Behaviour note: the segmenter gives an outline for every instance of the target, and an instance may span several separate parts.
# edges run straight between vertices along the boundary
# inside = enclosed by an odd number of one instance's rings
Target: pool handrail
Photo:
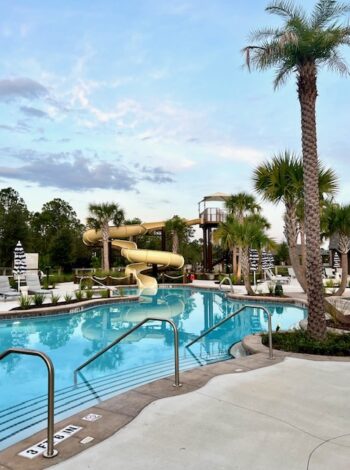
[[[44,353],[40,351],[28,349],[20,348],[10,348],[0,353],[0,361],[6,357],[11,354],[20,354],[40,357],[44,361],[47,368],[48,374],[48,405],[47,428],[47,450],[42,454],[46,458],[52,458],[58,455],[58,451],[54,447],[54,367],[52,362],[50,358]]]
[[[230,290],[232,294],[234,291],[232,282],[230,277],[228,276],[226,276],[220,281],[219,286],[219,290],[222,291],[222,286],[224,282],[224,281],[228,280],[230,286]]]
[[[113,347],[140,327],[147,322],[151,321],[155,321],[166,322],[170,324],[173,329],[174,335],[174,358],[175,380],[174,387],[181,387],[179,369],[179,347],[178,330],[176,324],[172,320],[159,317],[147,317],[132,328],[116,339],[108,345],[78,367],[74,371],[74,384],[77,385],[77,373]]]
[[[268,318],[268,327],[269,349],[269,359],[274,359],[273,353],[272,340],[272,316],[269,310],[265,307],[261,305],[251,305],[247,304],[240,308],[236,311],[226,317],[205,331],[199,336],[186,345],[186,348],[188,348],[196,342],[221,325],[233,317],[237,315],[247,308],[254,308],[263,310],[267,314]]]
[[[120,291],[118,287],[116,286],[108,286],[104,284],[98,279],[97,280],[96,276],[81,276],[80,278],[79,285],[80,291],[82,288],[82,281],[85,280],[91,280],[103,288],[110,291],[111,294],[113,291],[117,291],[120,296]]]

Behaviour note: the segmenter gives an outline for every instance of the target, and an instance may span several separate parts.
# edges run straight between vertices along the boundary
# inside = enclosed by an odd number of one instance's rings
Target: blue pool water
[[[78,366],[144,318],[154,316],[171,319],[175,322],[179,330],[180,352],[180,368],[184,370],[231,357],[227,351],[246,335],[267,330],[267,318],[263,311],[256,308],[249,308],[228,321],[191,347],[190,351],[184,347],[194,338],[242,306],[241,302],[227,300],[221,293],[189,289],[159,289],[157,296],[143,298],[139,303],[119,303],[96,307],[74,314],[0,321],[0,351],[13,347],[36,349],[47,353],[55,365],[55,395],[56,421],[66,417],[112,396],[147,382],[173,374],[173,335],[171,327],[165,322],[149,322],[84,369],[78,379],[78,387],[73,386],[73,372]],[[27,356],[11,355],[0,362],[0,450],[45,426],[46,412],[46,368],[40,359]],[[274,330],[278,325],[283,329],[288,329],[306,317],[306,310],[292,305],[271,304],[266,304],[272,314],[272,322]]]

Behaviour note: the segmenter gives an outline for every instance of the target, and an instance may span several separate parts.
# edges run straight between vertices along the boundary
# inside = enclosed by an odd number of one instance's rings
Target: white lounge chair
[[[39,277],[37,273],[27,273],[26,276],[26,282],[28,289],[28,294],[43,294],[43,295],[47,294],[51,294],[53,292],[50,290],[42,289],[40,283]]]
[[[288,273],[291,279],[295,279],[296,277],[294,270],[292,267],[288,267]]]
[[[19,297],[20,296],[19,292],[15,289],[11,288],[9,281],[9,278],[6,276],[0,276],[0,295],[3,296],[3,299]]]
[[[291,280],[292,279],[288,276],[276,275],[269,269],[268,268],[265,272],[270,281],[275,282],[279,282],[283,284],[289,284]]]
[[[327,279],[333,279],[335,278],[334,269],[329,267],[327,268],[328,267],[324,268],[325,272],[325,275]]]

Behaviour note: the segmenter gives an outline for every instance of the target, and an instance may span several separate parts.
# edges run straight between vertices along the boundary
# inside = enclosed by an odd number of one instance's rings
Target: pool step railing
[[[273,359],[272,334],[272,316],[269,310],[265,306],[259,305],[250,305],[248,304],[243,306],[223,319],[205,331],[186,345],[186,348],[189,348],[195,343],[226,322],[230,319],[239,314],[247,308],[251,308],[263,310],[266,314],[268,318],[268,327],[269,349],[269,359]]]
[[[88,407],[129,390],[161,378],[169,377],[172,373],[173,365],[173,359],[167,359],[156,364],[148,364],[94,379],[81,383],[76,387],[72,386],[56,391],[55,396],[55,412],[56,416],[68,415]],[[43,395],[12,406],[6,409],[0,410],[0,442],[5,442],[16,434],[27,431],[34,426],[38,426],[45,421],[46,416],[45,405],[42,400],[46,397]],[[191,357],[181,358],[181,370],[183,371],[192,369],[198,367],[198,363]],[[217,355],[203,359],[205,365],[222,360],[229,359],[227,354]],[[95,395],[91,393],[91,388],[95,390]]]
[[[234,291],[232,282],[230,277],[228,276],[226,276],[220,281],[219,286],[219,290],[223,290],[222,287],[223,283],[226,281],[228,281],[230,288],[230,292],[233,293]]]
[[[181,387],[180,379],[179,366],[179,347],[178,330],[176,325],[173,320],[160,317],[147,317],[108,345],[75,369],[74,374],[74,383],[77,384],[77,375],[81,370],[104,354],[124,339],[146,323],[152,321],[157,321],[169,323],[173,330],[174,340],[174,360],[175,380],[174,387]]]
[[[40,351],[28,349],[18,348],[11,348],[0,353],[0,361],[6,357],[11,354],[17,354],[33,356],[38,357],[43,360],[46,366],[48,375],[47,409],[47,447],[43,454],[44,458],[52,458],[58,455],[58,451],[54,447],[54,367],[52,362],[50,358],[44,353]]]

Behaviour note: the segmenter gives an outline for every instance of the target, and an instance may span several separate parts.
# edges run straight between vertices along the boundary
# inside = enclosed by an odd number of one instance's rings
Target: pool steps
[[[173,358],[153,364],[148,364],[124,371],[111,374],[95,379],[90,379],[87,385],[79,375],[77,388],[73,385],[56,391],[55,396],[55,416],[57,421],[111,397],[155,380],[173,375]],[[4,409],[0,410],[0,450],[18,440],[19,435],[23,438],[41,429],[45,424],[47,416],[47,396],[44,394]],[[192,357],[181,358],[181,372],[198,366],[198,360],[204,365],[231,358],[226,352],[214,355],[210,355],[210,359],[202,356],[196,359]],[[17,436],[12,442],[11,437]]]

